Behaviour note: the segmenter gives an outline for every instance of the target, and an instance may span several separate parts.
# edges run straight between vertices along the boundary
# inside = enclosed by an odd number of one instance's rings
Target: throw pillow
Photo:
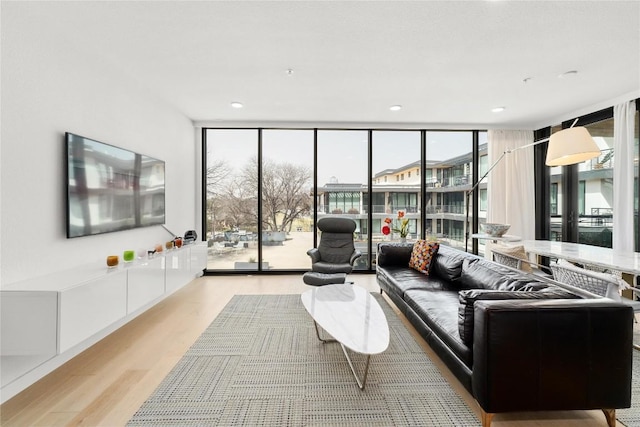
[[[426,240],[417,240],[414,244],[411,256],[409,262],[409,267],[414,269],[424,274],[428,275],[431,263],[439,248],[439,243],[435,242],[430,242]]]

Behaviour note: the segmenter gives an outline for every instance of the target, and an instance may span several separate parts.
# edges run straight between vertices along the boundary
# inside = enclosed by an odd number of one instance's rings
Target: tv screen
[[[70,133],[66,133],[67,167],[67,238],[99,234],[165,223],[165,163],[160,160]]]

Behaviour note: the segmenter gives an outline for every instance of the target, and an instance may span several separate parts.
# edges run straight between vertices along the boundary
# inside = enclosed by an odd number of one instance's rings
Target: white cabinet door
[[[191,269],[192,277],[199,277],[207,267],[207,256],[208,250],[206,242],[201,242],[190,245],[191,257]]]
[[[166,262],[166,293],[171,293],[185,285],[192,279],[190,262],[190,251],[188,247],[184,247],[180,249],[167,252],[165,256]]]
[[[56,355],[57,351],[57,311],[58,297],[57,292],[35,291],[2,291],[0,298],[1,341],[0,374],[1,383],[3,387]]]
[[[61,291],[59,295],[59,305],[60,309],[59,318],[59,348],[60,354],[126,316],[127,298],[127,275],[124,269],[111,272],[104,277]]]
[[[158,258],[150,259],[131,267],[127,268],[127,290],[127,314],[132,313],[154,300],[162,296],[165,291],[165,281],[164,258]]]

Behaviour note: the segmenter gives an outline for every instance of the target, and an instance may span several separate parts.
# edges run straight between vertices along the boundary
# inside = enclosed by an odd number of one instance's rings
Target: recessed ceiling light
[[[491,109],[492,112],[495,113],[503,112],[506,108],[507,107],[499,106],[501,107],[496,107]]]
[[[243,108],[243,104],[239,102],[232,102],[231,105],[233,108],[238,108],[236,109]]]
[[[402,109],[402,106],[400,105],[394,105],[390,107],[390,110],[393,111],[398,111]]]
[[[290,76],[294,74],[294,70],[290,68],[286,70],[286,74]]]
[[[578,73],[578,71],[576,70],[571,70],[569,71],[568,71],[559,75],[558,78],[568,78],[575,77]]]

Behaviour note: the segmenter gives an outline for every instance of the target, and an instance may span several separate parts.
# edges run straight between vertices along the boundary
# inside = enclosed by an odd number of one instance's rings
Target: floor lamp
[[[469,231],[469,208],[471,195],[479,185],[502,160],[505,156],[519,150],[537,145],[549,141],[547,153],[546,162],[546,166],[561,166],[575,164],[591,159],[600,155],[601,151],[586,128],[582,127],[574,127],[577,121],[577,118],[570,127],[555,133],[549,137],[535,142],[511,149],[506,149],[489,168],[485,174],[468,190],[465,193],[465,251],[468,251]]]

